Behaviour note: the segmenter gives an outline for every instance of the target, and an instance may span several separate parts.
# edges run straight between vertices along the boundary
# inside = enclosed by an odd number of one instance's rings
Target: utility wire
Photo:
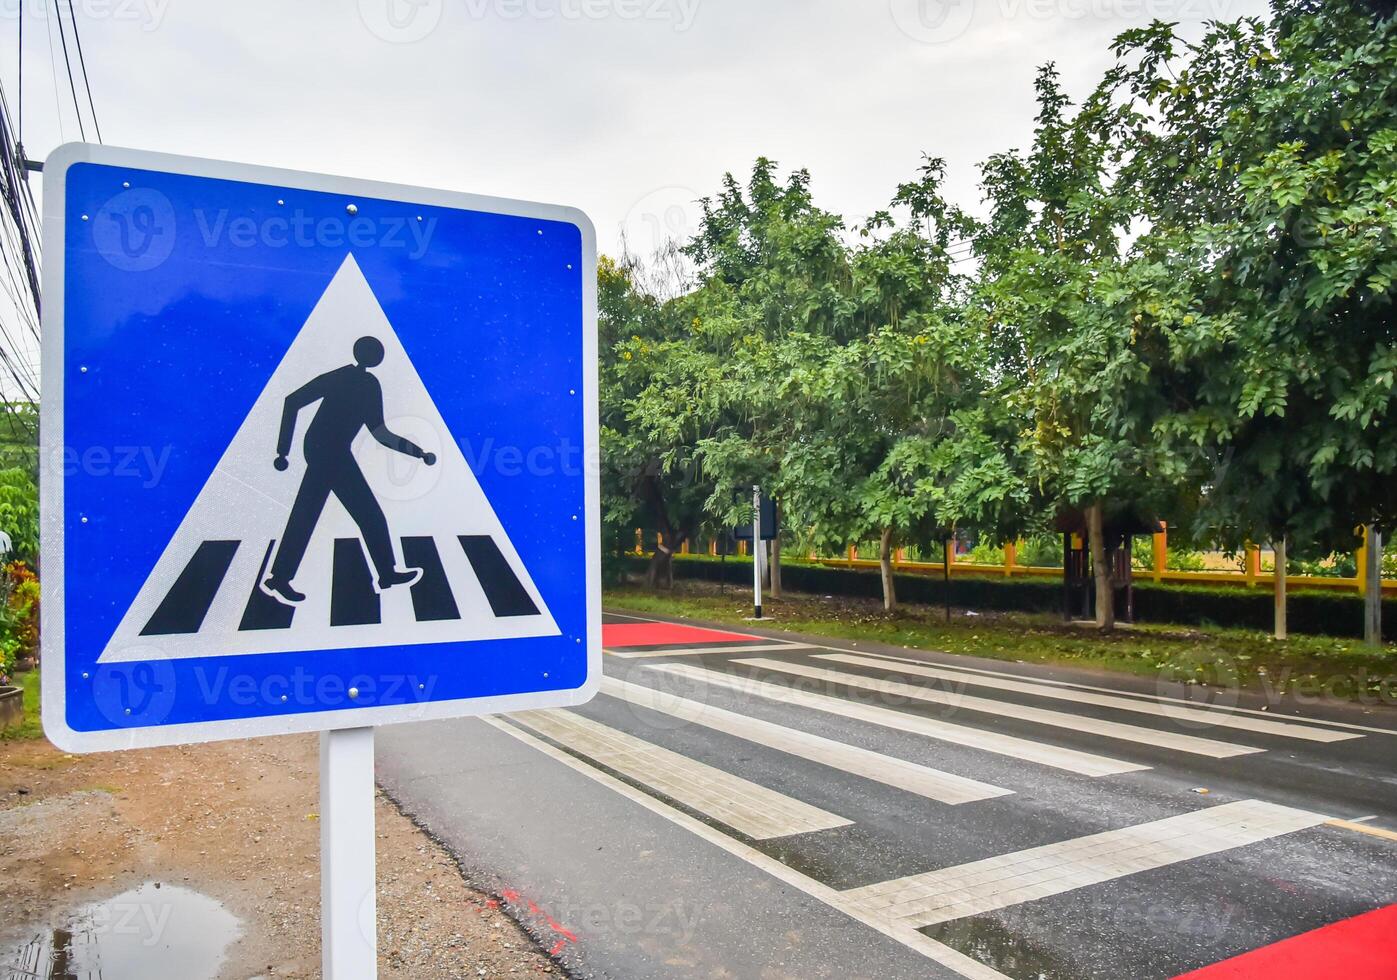
[[[17,143],[22,146],[23,96],[23,86],[24,68],[23,64],[24,44],[24,5],[22,1],[18,6],[17,17],[18,32],[17,49],[17,78],[18,86],[17,111]]]
[[[52,88],[55,101],[55,116],[60,132],[60,140],[66,143],[66,136],[59,90],[59,84],[56,69],[57,55],[53,44],[52,31],[52,18],[45,17],[44,21],[46,29],[50,54],[50,66],[52,82]]]
[[[74,35],[91,118],[96,134],[99,143],[103,142],[92,93],[79,33],[79,30],[72,4],[72,0],[69,0],[69,13]]]
[[[0,319],[0,374],[7,378],[11,396],[0,400],[13,432],[32,439],[35,424],[32,412],[21,412],[16,400],[32,404],[38,400],[37,378],[32,361],[32,346],[18,343],[12,326],[25,328],[36,344],[39,336],[38,319],[40,308],[40,258],[37,214],[28,185],[7,97],[0,82],[0,267],[3,271],[0,282],[14,312]]]
[[[66,34],[63,23],[61,6],[56,6],[58,26],[69,86],[71,93],[80,133],[82,140],[86,141],[85,129],[79,104],[76,86],[74,80],[66,40]]]

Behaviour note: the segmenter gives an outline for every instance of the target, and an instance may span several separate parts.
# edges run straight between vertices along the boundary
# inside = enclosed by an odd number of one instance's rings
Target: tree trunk
[[[647,567],[645,582],[647,589],[658,590],[663,582],[672,582],[672,556],[665,553],[661,548],[657,547]]]
[[[782,594],[780,557],[781,547],[779,536],[771,542],[770,565],[770,595],[774,598],[781,598]]]
[[[1095,622],[1102,631],[1112,631],[1115,625],[1114,592],[1112,570],[1105,547],[1103,508],[1101,501],[1096,501],[1086,509],[1087,527],[1095,585]]]
[[[953,538],[947,538],[943,543],[943,591],[945,620],[949,623],[952,619],[951,577],[950,572],[953,554]]]
[[[647,473],[642,479],[640,489],[642,497],[649,503],[657,525],[657,545],[646,574],[646,586],[652,590],[660,588],[662,578],[666,588],[673,589],[673,556],[687,538],[688,532],[676,528],[669,516],[660,482],[653,473]]]
[[[646,582],[647,587],[653,590],[663,588],[672,590],[674,582],[673,571],[673,557],[685,539],[685,533],[661,532],[657,533],[656,550],[647,569]]]
[[[1288,639],[1287,616],[1287,539],[1283,534],[1273,542],[1274,560],[1274,637],[1278,640]]]
[[[1364,603],[1365,619],[1364,637],[1366,646],[1380,647],[1382,643],[1381,606],[1383,536],[1377,525],[1368,525],[1365,555],[1366,573]]]
[[[897,607],[897,602],[892,567],[893,539],[893,528],[884,528],[881,535],[880,556],[880,569],[883,592],[884,607],[886,612],[894,612]]]

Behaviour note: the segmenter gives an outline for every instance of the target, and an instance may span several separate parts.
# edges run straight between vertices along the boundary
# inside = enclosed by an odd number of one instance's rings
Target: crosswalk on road
[[[1145,770],[1148,766],[1097,754],[949,722],[890,708],[686,664],[661,664],[650,667],[653,671],[733,690],[745,694],[922,736],[1086,776],[1101,777]]]
[[[649,687],[608,677],[603,679],[602,692],[630,703],[834,768],[948,804],[959,804],[1008,795],[1011,791],[975,780],[940,771],[710,705],[663,693]]]
[[[959,690],[945,690],[815,666],[802,665],[762,658],[734,660],[734,663],[807,678],[828,681],[865,691],[898,696],[954,708],[1006,716],[1051,726],[1216,758],[1225,758],[1261,752],[1259,748],[1163,730],[1147,728],[966,694]]]
[[[959,685],[967,685],[1103,707],[1155,716],[1205,727],[1227,728],[1323,743],[1343,741],[1361,737],[1358,733],[1337,731],[1299,724],[1264,719],[1222,711],[1193,708],[1179,704],[1109,694],[987,675],[981,672],[969,673],[956,668],[946,669],[889,657],[827,653],[816,655],[816,659],[924,677]]]
[[[604,677],[599,700],[576,710],[516,713],[494,722],[496,728],[616,790],[809,896],[900,943],[957,976],[993,980],[1020,975],[959,945],[958,934],[937,929],[1019,906],[1031,908],[1127,880],[1157,881],[1160,872],[1213,882],[1223,855],[1243,854],[1323,828],[1352,827],[1318,811],[1246,795],[1161,796],[1155,767],[1172,758],[1216,767],[1210,780],[1288,744],[1326,747],[1362,741],[1368,734],[1322,721],[1234,714],[1143,695],[877,653],[851,652],[759,636],[698,634],[686,646],[677,623],[625,634],[629,643],[604,643],[616,671]],[[975,836],[1003,826],[1002,812],[1013,812],[1020,845]],[[903,831],[929,833],[932,844],[909,850],[897,835]],[[1245,733],[1246,744],[1218,736]],[[836,869],[845,860],[868,870]]]

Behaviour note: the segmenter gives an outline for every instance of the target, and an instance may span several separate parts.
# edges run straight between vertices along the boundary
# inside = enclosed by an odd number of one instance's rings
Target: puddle
[[[182,980],[215,980],[229,945],[242,933],[239,921],[221,903],[199,893],[174,886],[148,883],[104,901],[88,904],[55,916],[50,925],[37,924],[26,930],[31,938],[19,945],[0,949],[0,980],[147,980],[178,977]]]
[[[1016,980],[1076,980],[1080,974],[1069,959],[1037,945],[990,916],[978,916],[948,922],[920,930],[926,935]]]

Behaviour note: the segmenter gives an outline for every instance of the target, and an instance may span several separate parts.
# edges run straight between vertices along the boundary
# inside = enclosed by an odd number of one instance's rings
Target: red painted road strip
[[[1390,906],[1330,925],[1181,976],[1174,980],[1350,980],[1397,980],[1397,947],[1393,944],[1397,933],[1397,905]]]
[[[604,624],[602,628],[603,646],[607,649],[687,644],[699,645],[723,642],[747,641],[763,639],[759,637],[668,623],[629,623],[625,624]]]

